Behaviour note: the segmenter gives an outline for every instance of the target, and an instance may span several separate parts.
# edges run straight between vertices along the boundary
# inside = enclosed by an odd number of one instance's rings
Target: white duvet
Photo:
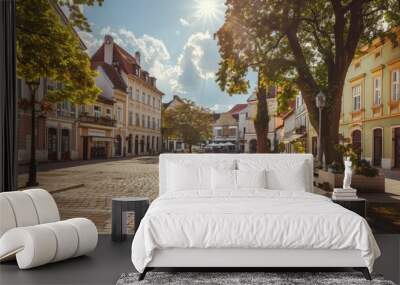
[[[249,189],[231,192],[208,193],[195,191],[173,192],[165,194],[154,200],[145,216],[141,222],[132,244],[132,261],[136,269],[141,273],[152,258],[155,249],[176,248],[249,248],[332,249],[359,249],[367,267],[372,271],[374,260],[380,255],[380,251],[373,236],[370,228],[365,219],[322,196],[305,192]]]

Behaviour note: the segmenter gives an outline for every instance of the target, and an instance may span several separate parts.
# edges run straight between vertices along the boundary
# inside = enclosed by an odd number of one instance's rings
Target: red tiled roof
[[[237,104],[231,108],[232,109],[227,112],[229,113],[236,114],[243,110],[243,109],[247,107],[247,104]]]
[[[135,58],[135,57],[114,42],[113,45],[113,62],[117,62],[119,68],[127,74],[136,75],[134,64],[140,67]],[[92,64],[97,64],[104,63],[104,42],[97,51],[93,55],[91,59]],[[143,82],[148,85],[148,87],[159,93],[164,94],[154,86],[152,86],[149,82]],[[140,74],[149,73],[143,69]],[[139,79],[143,79],[142,75]]]
[[[97,68],[99,66],[103,69],[107,76],[110,80],[112,83],[114,88],[122,91],[125,92],[127,91],[127,87],[123,79],[119,73],[115,68],[108,64],[103,62],[99,62],[101,63],[93,63],[92,66],[93,68]]]

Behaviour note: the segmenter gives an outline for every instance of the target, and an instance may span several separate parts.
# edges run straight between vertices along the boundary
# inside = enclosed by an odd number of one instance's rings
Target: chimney
[[[139,51],[136,51],[135,54],[135,58],[137,62],[137,63],[140,67],[140,58],[141,56]]]
[[[104,40],[104,62],[108,64],[112,65],[113,61],[113,39],[111,35],[105,35]]]

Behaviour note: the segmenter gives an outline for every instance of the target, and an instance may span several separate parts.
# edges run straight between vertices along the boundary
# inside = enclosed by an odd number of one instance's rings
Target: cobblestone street
[[[152,200],[157,196],[158,188],[158,158],[154,157],[141,157],[136,158],[103,162],[44,171],[38,173],[38,179],[40,186],[53,194],[60,211],[62,219],[77,217],[85,217],[91,219],[97,226],[99,233],[111,233],[111,201],[112,197],[125,196],[137,196],[148,197]],[[27,182],[27,175],[23,174],[19,176],[19,185],[22,186]]]

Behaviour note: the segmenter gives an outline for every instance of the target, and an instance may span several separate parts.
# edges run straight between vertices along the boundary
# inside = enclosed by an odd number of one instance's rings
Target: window
[[[147,104],[150,105],[151,105],[151,99],[150,95],[147,95]]]
[[[152,128],[155,129],[156,127],[155,122],[155,118],[152,118]]]
[[[111,110],[112,109],[108,108],[106,110],[106,116],[110,118],[112,117],[111,114]]]
[[[131,111],[129,111],[129,115],[128,119],[129,125],[133,125],[133,112]]]
[[[146,95],[144,91],[142,94],[142,103],[145,103],[146,99]]]
[[[374,80],[374,105],[380,105],[381,103],[381,77],[376,77],[372,80]]]
[[[154,96],[152,100],[153,108],[155,108],[155,100]]]
[[[128,90],[127,90],[129,98],[133,99],[133,92],[132,87],[128,87]]]
[[[96,106],[95,104],[94,109],[94,115],[96,118],[100,118],[101,116],[101,108],[100,106]]]
[[[142,126],[143,128],[147,127],[145,125],[146,123],[145,119],[145,115],[142,115]]]
[[[61,109],[64,110],[69,110],[69,102],[67,100],[63,100],[61,104]]]
[[[122,123],[123,119],[123,111],[121,106],[118,106],[117,109],[116,113],[117,121],[120,123]]]
[[[353,111],[359,111],[361,108],[361,84],[357,85],[352,88],[353,104]]]
[[[150,116],[148,116],[147,119],[147,127],[150,128],[151,128]]]
[[[136,89],[136,100],[139,101],[140,101],[140,90],[138,89]]]
[[[140,126],[140,115],[138,114],[136,114],[136,126]]]
[[[392,101],[399,101],[400,99],[400,69],[397,69],[392,71],[391,92],[391,97]]]

